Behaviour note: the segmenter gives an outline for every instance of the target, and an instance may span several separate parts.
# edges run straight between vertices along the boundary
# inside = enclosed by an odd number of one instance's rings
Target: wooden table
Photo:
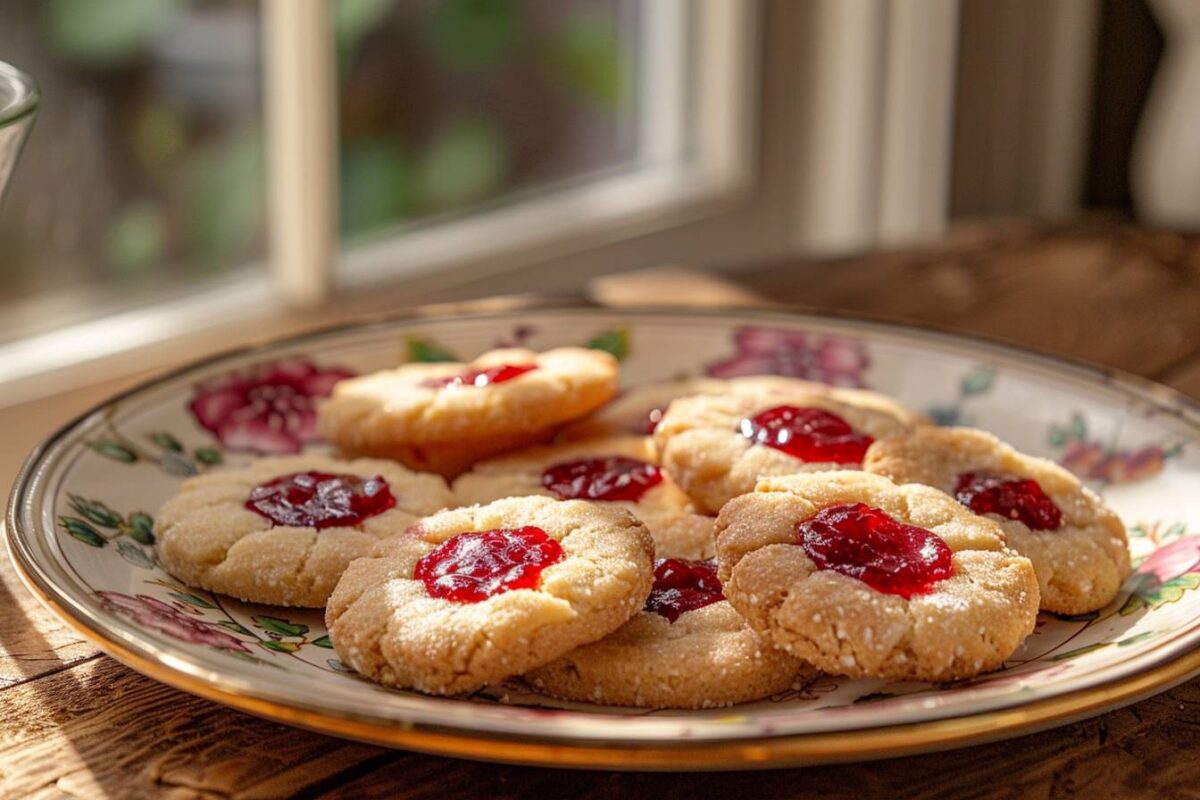
[[[0,797],[146,797],[267,798],[279,796],[445,798],[493,797],[688,798],[707,795],[733,797],[1056,797],[1073,794],[1153,798],[1200,797],[1200,679],[1096,719],[1010,741],[890,761],[754,773],[668,775],[582,772],[489,765],[386,750],[296,730],[241,714],[153,682],[109,659],[49,615],[19,583],[6,559],[0,569]],[[1143,374],[1200,397],[1200,240],[1100,220],[1052,230],[1011,223],[962,228],[935,249],[816,264],[789,262],[765,265],[737,275],[740,290],[678,274],[647,273],[599,283],[594,292],[610,302],[634,302],[649,295],[690,297],[694,303],[760,303],[746,288],[779,301],[924,322],[995,336]],[[49,428],[103,396],[95,392],[47,401],[45,416],[0,414],[0,431],[17,424]]]

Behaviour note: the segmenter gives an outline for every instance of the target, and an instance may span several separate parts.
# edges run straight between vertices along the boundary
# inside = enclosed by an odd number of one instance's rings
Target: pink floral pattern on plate
[[[1059,462],[1085,481],[1094,481],[1106,486],[1147,480],[1161,474],[1168,459],[1176,458],[1181,454],[1183,446],[1180,442],[1169,446],[1153,444],[1130,448],[1121,448],[1112,443],[1100,442],[1090,435],[1090,427],[1084,414],[1077,411],[1072,414],[1068,422],[1051,426],[1047,436],[1050,446],[1065,448]]]
[[[820,382],[843,387],[865,387],[863,375],[870,361],[862,342],[841,337],[816,335],[783,329],[747,326],[736,329],[734,340],[737,351],[732,357],[708,365],[706,373],[715,378],[728,378],[751,375],[772,374]]]
[[[198,385],[189,407],[197,422],[213,434],[227,449],[262,454],[298,454],[305,444],[316,440],[316,399],[329,395],[335,383],[355,374],[343,368],[319,368],[308,359],[295,358],[264,363],[244,370],[231,372]]]
[[[1148,555],[1140,564],[1129,582],[1131,594],[1119,612],[1123,615],[1132,614],[1144,608],[1155,609],[1165,604],[1179,602],[1186,592],[1200,588],[1200,534],[1182,537],[1162,546]]]
[[[143,594],[133,595],[111,591],[98,591],[97,595],[105,606],[113,612],[126,616],[139,625],[158,631],[178,640],[209,646],[219,649],[249,654],[250,650],[244,643],[214,624],[192,617],[166,602]]]
[[[1138,567],[1138,574],[1154,576],[1160,582],[1170,581],[1190,573],[1200,573],[1200,534],[1180,538],[1152,552]]]
[[[1096,480],[1111,484],[1127,483],[1152,478],[1163,470],[1165,460],[1171,455],[1165,447],[1152,446],[1131,450],[1106,450],[1101,443],[1077,440],[1069,442],[1060,463],[1084,480]]]

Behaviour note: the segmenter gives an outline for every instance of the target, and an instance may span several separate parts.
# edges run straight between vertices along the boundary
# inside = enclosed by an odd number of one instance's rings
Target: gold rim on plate
[[[641,743],[608,739],[574,740],[517,733],[490,734],[413,720],[384,721],[355,714],[282,703],[172,666],[151,651],[142,652],[99,629],[70,607],[72,599],[61,592],[16,535],[17,490],[30,479],[34,463],[47,453],[47,446],[91,414],[95,408],[53,434],[25,463],[10,502],[7,536],[12,560],[23,582],[48,608],[84,637],[126,665],[167,685],[263,718],[345,738],[440,755],[541,766],[638,770],[691,770],[754,769],[902,756],[987,742],[1035,732],[1124,706],[1169,688],[1200,673],[1200,648],[1194,648],[1124,677],[1017,706],[942,718],[867,728],[750,737]],[[972,337],[855,319],[864,326],[982,345],[1049,365],[1069,368],[1118,385],[1135,395],[1151,395],[1160,404],[1173,399],[1178,415],[1195,426],[1196,402],[1142,379],[1052,358],[1045,355]],[[190,365],[132,389],[121,396],[134,394],[230,356],[227,352]],[[270,345],[316,339],[335,331],[325,330],[237,351],[242,353],[270,349]],[[735,316],[754,318],[792,315],[738,311]],[[672,316],[705,316],[675,312]],[[467,319],[498,315],[470,315]]]
[[[491,738],[448,733],[409,724],[389,726],[287,706],[243,694],[166,667],[94,632],[55,602],[33,579],[10,549],[11,558],[24,584],[53,612],[92,643],[128,667],[164,684],[263,718],[325,734],[436,755],[538,766],[635,770],[700,770],[755,769],[898,757],[987,742],[1029,734],[1119,708],[1168,689],[1200,673],[1200,649],[1120,681],[1006,709],[975,715],[871,729],[705,743],[690,742],[676,747],[652,746],[588,745],[550,741]]]

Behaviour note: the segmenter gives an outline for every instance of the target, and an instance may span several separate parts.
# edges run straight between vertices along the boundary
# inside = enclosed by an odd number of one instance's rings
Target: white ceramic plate
[[[873,323],[776,313],[698,313],[571,308],[474,317],[397,320],[320,333],[219,357],[158,380],[110,401],[61,430],[32,455],[13,490],[7,522],[11,551],[29,586],[70,622],[114,656],[157,679],[247,711],[338,735],[456,755],[544,764],[688,769],[747,767],[890,755],[1013,735],[1104,710],[1166,688],[1200,671],[1200,416],[1195,403],[1165,388],[997,345],[936,333]],[[257,449],[317,448],[306,413],[272,421],[241,410],[274,381],[287,381],[302,393],[321,394],[339,375],[377,370],[410,359],[469,358],[500,343],[519,343],[537,349],[582,343],[619,352],[626,386],[682,376],[775,373],[880,390],[937,419],[987,428],[1024,451],[1058,460],[1074,470],[1114,506],[1129,527],[1137,569],[1114,604],[1100,612],[1068,618],[1042,614],[1036,631],[1001,670],[967,682],[939,685],[825,678],[770,700],[714,711],[653,713],[555,702],[532,694],[518,680],[462,699],[436,698],[375,686],[346,671],[329,645],[320,613],[247,604],[181,585],[158,566],[153,549],[153,515],[186,475],[248,460]],[[204,419],[192,412],[198,398]]]

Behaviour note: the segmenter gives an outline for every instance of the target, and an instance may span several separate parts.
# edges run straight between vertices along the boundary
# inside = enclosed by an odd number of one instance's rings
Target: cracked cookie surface
[[[869,391],[827,387],[796,389],[770,388],[684,398],[672,402],[655,429],[654,440],[662,463],[702,512],[714,514],[730,499],[753,490],[759,477],[844,468],[858,469],[858,462],[806,461],[777,448],[756,442],[742,432],[743,423],[768,410],[781,407],[818,410],[836,415],[857,434],[877,439],[903,434],[922,419],[885,396]]]
[[[857,471],[836,471],[762,479],[753,493],[734,498],[721,512],[717,525],[718,564],[727,599],[755,629],[779,646],[824,671],[854,677],[941,681],[970,677],[998,667],[1034,629],[1038,605],[1038,583],[1029,560],[1005,548],[1003,533],[993,522],[975,515],[944,493],[918,483],[899,486],[882,477]],[[830,569],[819,569],[799,540],[798,526],[825,509],[858,502],[880,510],[903,525],[915,526],[940,538],[951,552],[952,575],[933,584],[929,591],[905,597],[877,590],[858,578]]]
[[[1034,480],[1062,516],[1054,529],[1037,529],[1018,518],[1015,511],[1008,515],[986,512],[985,516],[1003,528],[1009,547],[1031,560],[1039,582],[1042,609],[1072,615],[1097,610],[1112,602],[1130,571],[1130,558],[1125,527],[1115,513],[1068,471],[1051,461],[1021,454],[989,433],[967,428],[930,428],[874,443],[866,454],[864,469],[902,483],[921,483],[955,496],[961,475],[979,473]]]
[[[651,588],[654,545],[644,525],[623,509],[586,501],[558,501],[544,497],[520,497],[445,511],[417,522],[408,533],[379,543],[373,557],[356,560],[345,573],[329,601],[325,617],[334,646],[343,661],[371,679],[384,684],[436,694],[460,694],[538,667],[585,643],[595,641],[616,630],[640,610]],[[535,587],[505,590],[476,602],[460,602],[432,596],[425,583],[413,577],[420,561],[459,536],[484,531],[505,531],[534,526],[561,546],[561,559],[544,567]]]
[[[452,494],[440,476],[413,472],[393,462],[375,459],[340,460],[316,454],[259,459],[245,467],[216,470],[184,481],[177,495],[163,505],[156,518],[157,553],[166,571],[188,584],[253,602],[291,606],[322,607],[350,560],[370,554],[377,540],[400,533],[415,520],[455,503]],[[280,524],[246,506],[254,490],[281,477],[308,472],[383,479],[395,504],[353,524],[324,526]]]
[[[468,363],[415,363],[338,382],[330,396],[318,405],[321,434],[350,454],[393,458],[417,469],[429,470],[452,477],[479,460],[548,439],[564,423],[583,416],[609,400],[617,391],[618,369],[616,359],[606,352],[581,348],[558,348],[541,353],[512,348],[491,351]]]
[[[692,559],[711,558],[714,552],[713,518],[692,512],[690,500],[666,473],[657,469],[654,444],[645,436],[626,436],[525,449],[514,455],[482,462],[454,482],[453,489],[461,504],[477,504],[514,496],[540,495],[569,499],[595,499],[577,496],[597,488],[611,488],[617,496],[623,495],[621,482],[636,486],[629,478],[645,479],[647,474],[656,481],[634,500],[601,500],[630,511],[647,525],[653,538],[658,556]],[[621,475],[618,471],[608,475],[587,475],[588,462],[598,462],[592,472],[604,472],[602,461],[615,458],[624,462],[621,466],[628,472],[635,462],[647,465],[647,471],[639,475]],[[555,487],[546,477],[554,468],[572,465],[579,467],[569,479],[574,488],[573,497],[564,497],[562,486]]]

